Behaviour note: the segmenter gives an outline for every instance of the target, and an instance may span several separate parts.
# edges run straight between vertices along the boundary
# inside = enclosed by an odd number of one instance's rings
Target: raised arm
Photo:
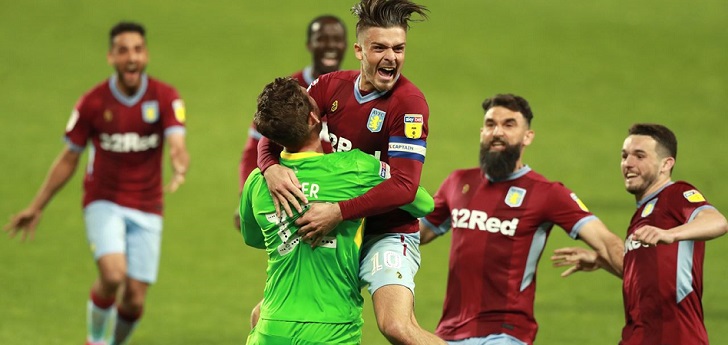
[[[633,239],[649,245],[666,244],[670,244],[679,241],[688,240],[707,241],[721,236],[728,232],[728,223],[725,218],[721,213],[711,206],[707,206],[697,210],[696,216],[688,222],[679,226],[665,230],[657,228],[653,226],[645,226],[638,229],[632,235]]]
[[[574,247],[557,249],[551,259],[556,267],[567,266],[573,266],[561,274],[565,277],[577,271],[591,271],[601,268],[620,278],[622,277],[623,269],[623,261],[624,245],[621,239],[613,233],[598,219],[595,218],[582,225],[577,236],[594,250],[590,251],[582,248]]]
[[[53,197],[67,182],[73,175],[79,162],[80,152],[66,146],[61,152],[51,166],[45,179],[31,203],[23,210],[11,217],[10,222],[4,226],[4,230],[8,232],[10,237],[14,237],[18,232],[23,231],[22,240],[28,238],[33,239],[36,227],[40,219],[43,210]]]

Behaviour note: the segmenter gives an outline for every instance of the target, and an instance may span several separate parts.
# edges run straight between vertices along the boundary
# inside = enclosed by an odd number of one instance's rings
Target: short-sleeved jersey
[[[443,183],[435,195],[435,210],[424,219],[425,224],[441,235],[452,227],[448,282],[442,316],[435,333],[447,341],[505,333],[531,344],[536,337],[537,325],[533,312],[536,283],[536,267],[554,223],[567,231],[570,237],[577,238],[582,225],[596,218],[572,192],[560,183],[549,181],[526,166],[504,180],[492,182],[477,168],[454,171]]]
[[[90,141],[91,145],[84,183],[83,206],[95,200],[107,200],[123,206],[151,213],[162,214],[162,161],[164,138],[171,133],[184,133],[185,111],[184,104],[174,87],[143,75],[141,86],[135,95],[127,96],[118,89],[115,75],[106,81],[98,85],[80,98],[73,111],[66,128],[66,141],[72,150],[81,152]]]
[[[429,109],[423,94],[415,85],[401,75],[392,89],[387,92],[372,92],[365,95],[359,89],[360,71],[339,71],[322,75],[309,86],[309,93],[319,106],[333,150],[339,152],[347,151],[357,148],[385,162],[393,157],[411,159],[424,163],[426,152],[426,140],[428,132]],[[410,233],[418,231],[417,221],[407,213],[399,209],[367,218],[367,234],[394,232]]]
[[[623,282],[623,295],[626,323],[623,329],[621,345],[646,344],[674,345],[683,344],[708,344],[708,338],[703,321],[702,294],[705,241],[682,241],[668,245],[646,247],[631,238],[634,231],[644,226],[649,225],[662,229],[669,229],[689,222],[702,210],[712,207],[695,187],[682,181],[669,184],[638,202],[636,211],[629,226],[625,243]]]
[[[266,183],[259,169],[255,169],[248,178],[244,187],[240,205],[241,229],[246,243],[257,248],[265,248],[269,256],[264,298],[261,308],[261,318],[270,320],[303,322],[344,323],[360,321],[363,300],[359,286],[359,249],[362,241],[363,219],[342,221],[323,241],[321,246],[314,249],[307,243],[301,243],[294,221],[300,216],[277,218],[275,208]],[[310,202],[335,202],[345,200],[361,195],[390,176],[389,166],[358,150],[327,155],[309,152],[292,154],[283,152],[280,161],[282,165],[293,169],[302,185],[302,190]],[[420,187],[414,202],[404,207],[415,216],[423,216],[432,210],[435,201]]]

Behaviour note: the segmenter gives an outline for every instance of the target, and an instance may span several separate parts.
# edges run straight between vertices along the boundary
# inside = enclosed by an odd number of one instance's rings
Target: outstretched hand
[[[316,247],[327,234],[329,233],[343,220],[338,203],[312,203],[309,210],[295,222],[299,228],[298,233],[304,241],[310,241],[312,247]]]
[[[281,165],[275,164],[266,169],[264,176],[273,200],[277,216],[280,218],[281,214],[281,206],[289,217],[293,217],[292,206],[297,212],[302,212],[302,205],[309,202],[301,190],[301,186],[296,176],[294,171]]]
[[[41,218],[42,211],[28,208],[11,217],[10,222],[3,227],[4,231],[7,232],[10,238],[14,238],[18,232],[22,232],[21,240],[25,241],[27,237],[31,240],[34,239],[35,230]]]
[[[578,247],[567,247],[554,250],[554,255],[550,257],[554,267],[572,266],[565,271],[561,273],[561,277],[566,277],[578,271],[586,271],[584,272],[593,271],[599,269],[600,267],[597,261],[598,257],[597,253],[593,251]]]

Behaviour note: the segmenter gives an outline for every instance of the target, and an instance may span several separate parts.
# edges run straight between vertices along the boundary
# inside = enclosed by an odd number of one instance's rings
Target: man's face
[[[337,21],[329,19],[324,20],[314,23],[312,29],[312,34],[307,46],[312,55],[312,62],[315,74],[323,74],[339,70],[347,45],[346,40],[345,31],[342,25]]]
[[[652,137],[645,135],[630,135],[625,139],[622,150],[621,163],[621,170],[625,183],[626,190],[630,193],[642,198],[647,190],[655,184],[658,179],[661,167],[665,158],[660,157],[657,151],[657,143]]]
[[[356,56],[361,62],[361,81],[359,88],[365,91],[387,91],[392,89],[401,72],[405,59],[406,30],[400,27],[381,28],[377,27],[371,27],[360,32],[358,36],[358,41],[354,47]]]
[[[496,106],[487,111],[484,118],[484,125],[481,129],[481,134],[480,141],[481,145],[480,152],[480,162],[482,171],[495,180],[499,180],[504,178],[514,172],[520,159],[523,150],[525,146],[530,145],[533,137],[533,132],[529,128],[526,120],[520,112],[516,112],[500,106]]]
[[[117,73],[120,85],[126,93],[131,94],[137,90],[141,84],[141,76],[144,72],[148,62],[148,54],[144,38],[138,32],[123,32],[114,37],[112,46],[107,55],[108,63],[113,66]]]

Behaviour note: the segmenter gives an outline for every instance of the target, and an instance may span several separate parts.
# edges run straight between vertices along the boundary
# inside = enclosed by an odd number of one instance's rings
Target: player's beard
[[[481,143],[480,152],[480,167],[483,172],[487,174],[489,178],[496,181],[504,179],[514,172],[517,163],[520,157],[520,144],[514,145],[510,145],[504,142],[505,148],[501,151],[490,151],[491,142],[487,143]]]

